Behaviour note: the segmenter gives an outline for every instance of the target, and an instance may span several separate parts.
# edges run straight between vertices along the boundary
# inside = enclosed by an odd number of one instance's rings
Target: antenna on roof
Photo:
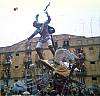
[[[90,23],[90,29],[91,35],[93,38],[93,32],[92,28],[93,18],[91,16]]]

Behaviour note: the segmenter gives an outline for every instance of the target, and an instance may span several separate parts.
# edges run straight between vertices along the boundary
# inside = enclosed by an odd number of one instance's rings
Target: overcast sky
[[[50,25],[54,27],[56,31],[54,35],[57,34],[68,34],[82,36],[90,37],[95,36],[100,36],[100,0],[4,0],[0,0],[0,47],[10,46],[23,40],[28,38],[34,31],[35,29],[32,25],[36,14],[39,13],[40,17],[39,16],[39,21],[42,22],[46,20],[47,19],[46,16],[43,11],[45,7],[49,2],[50,1],[51,3],[47,10],[49,13],[52,19]],[[15,7],[19,7],[17,11],[13,11],[14,6]],[[39,36],[38,34],[37,36]]]

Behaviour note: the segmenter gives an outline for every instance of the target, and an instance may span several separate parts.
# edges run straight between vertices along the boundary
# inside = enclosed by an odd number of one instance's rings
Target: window
[[[92,76],[92,80],[97,80],[97,77],[96,76]]]
[[[95,61],[91,61],[90,64],[95,64]]]
[[[93,47],[89,47],[89,52],[90,54],[94,54],[94,48]]]
[[[63,41],[63,48],[68,48],[69,46],[69,41]]]
[[[16,53],[16,56],[19,56],[19,53]]]
[[[100,51],[99,53],[99,57],[98,55],[100,61]]]
[[[88,44],[93,44],[95,42],[92,40],[88,40]]]
[[[16,65],[15,68],[16,68],[20,67]]]
[[[89,47],[89,50],[93,50],[93,47]]]
[[[1,53],[0,55],[0,63],[1,65],[2,58],[1,57]]]
[[[79,40],[76,42],[80,45],[82,45],[82,41],[80,40]]]

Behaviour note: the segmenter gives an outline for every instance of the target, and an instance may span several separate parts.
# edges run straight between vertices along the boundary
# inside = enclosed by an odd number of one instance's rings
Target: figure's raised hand
[[[39,15],[38,13],[36,16],[36,20],[39,16]]]

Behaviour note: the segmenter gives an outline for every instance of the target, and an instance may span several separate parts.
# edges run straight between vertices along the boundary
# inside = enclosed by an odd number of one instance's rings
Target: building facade
[[[100,85],[100,36],[98,37],[91,37],[87,38],[82,36],[77,36],[65,34],[61,34],[63,35],[54,35],[53,37],[53,41],[55,45],[55,49],[60,48],[62,47],[67,48],[72,51],[75,51],[81,48],[81,50],[82,48],[85,56],[85,62],[83,63],[85,63],[87,74],[86,72],[85,79],[86,85],[88,85],[90,86],[94,84],[99,85]],[[23,61],[24,63],[25,52],[26,40],[22,41],[18,43],[11,46],[5,47],[1,47],[0,50],[0,78],[1,80],[4,74],[3,71],[4,73],[4,66],[3,66],[5,59],[6,55],[9,54],[12,56],[12,63],[10,69],[10,74],[12,79],[19,79],[23,77],[24,68],[24,64]],[[38,37],[31,39],[31,52],[32,50],[31,55],[33,65],[38,58],[39,58],[35,50],[35,47],[37,43],[38,39]],[[52,54],[48,48],[47,44],[44,44],[43,49],[43,54],[45,59],[49,59],[53,58]]]

